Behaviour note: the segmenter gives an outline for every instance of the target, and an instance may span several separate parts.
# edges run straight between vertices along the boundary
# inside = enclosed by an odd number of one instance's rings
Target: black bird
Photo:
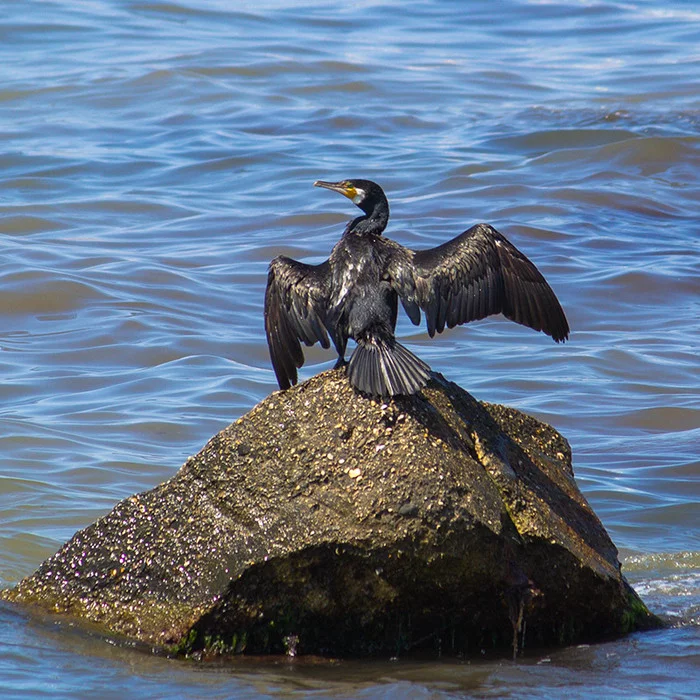
[[[489,224],[477,224],[441,246],[416,252],[382,236],[389,219],[389,205],[381,186],[368,180],[352,179],[335,183],[318,181],[313,184],[345,195],[365,213],[351,221],[326,261],[317,265],[305,264],[281,255],[270,263],[265,299],[265,326],[272,364],[281,390],[297,383],[297,370],[304,362],[301,341],[310,346],[317,342],[329,349],[329,334],[339,355],[337,367],[343,366],[348,337],[358,344],[346,366],[349,379],[354,388],[373,397],[416,394],[429,381],[430,367],[398,342],[394,336],[399,298],[412,323],[419,325],[421,309],[425,313],[429,337],[448,328],[499,313],[516,322],[550,335],[557,343],[568,339],[568,321],[553,291],[532,262]]]

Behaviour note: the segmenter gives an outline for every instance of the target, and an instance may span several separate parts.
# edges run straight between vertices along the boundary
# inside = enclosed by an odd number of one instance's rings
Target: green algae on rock
[[[172,478],[152,490],[123,500],[110,513],[80,532],[16,587],[2,592],[2,598],[99,623],[109,634],[121,635],[177,654],[260,653],[347,655],[395,655],[418,650],[447,654],[472,654],[485,648],[508,650],[521,643],[526,622],[528,646],[596,641],[658,624],[621,574],[615,546],[575,484],[568,443],[553,428],[510,408],[481,403],[437,374],[421,394],[384,403],[360,396],[349,385],[343,372],[331,369],[287,391],[275,393],[216,436]]]

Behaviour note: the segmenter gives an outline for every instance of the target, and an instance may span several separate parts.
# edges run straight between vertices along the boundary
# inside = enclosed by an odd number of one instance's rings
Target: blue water
[[[617,544],[627,577],[653,610],[673,623],[668,629],[591,647],[530,651],[516,663],[484,658],[461,662],[348,662],[325,664],[249,661],[215,667],[158,658],[56,620],[0,605],[0,687],[3,697],[362,697],[693,697],[700,684],[700,278],[698,218],[700,155],[700,8],[695,2],[362,1],[349,3],[190,0],[171,2],[4,0],[0,17],[0,471],[0,585],[10,587],[122,498],[167,479],[214,434],[276,389],[262,329],[262,298],[268,261],[280,252],[309,261],[324,260],[354,210],[347,200],[311,187],[314,180],[365,176],[383,184],[393,209],[387,235],[414,248],[434,246],[479,221],[491,222],[537,263],[557,292],[573,329],[565,346],[502,319],[489,319],[430,338],[404,318],[398,326],[402,342],[478,398],[517,407],[553,424],[571,441],[578,484]],[[309,350],[303,378],[334,364],[331,352]]]

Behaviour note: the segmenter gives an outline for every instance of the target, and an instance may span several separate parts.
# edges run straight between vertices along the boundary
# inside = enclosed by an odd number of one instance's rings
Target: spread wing
[[[487,224],[478,224],[451,240],[434,248],[413,253],[411,262],[399,257],[390,273],[396,290],[407,308],[416,304],[425,312],[429,336],[452,327],[499,313],[516,322],[550,335],[557,343],[568,338],[569,326],[562,308],[555,294],[535,265],[500,233]],[[408,314],[416,324],[414,315]]]
[[[280,255],[272,261],[269,268],[264,311],[266,335],[272,363],[280,388],[285,390],[297,382],[297,369],[303,365],[304,359],[301,344],[302,340],[308,347],[319,341],[325,349],[330,346],[325,324],[325,310],[327,306],[328,262],[317,265],[304,264]]]

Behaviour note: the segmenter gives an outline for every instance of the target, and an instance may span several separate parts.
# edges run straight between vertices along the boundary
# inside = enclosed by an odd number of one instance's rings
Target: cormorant
[[[329,349],[329,334],[339,355],[337,367],[344,366],[347,340],[351,338],[358,343],[345,369],[353,387],[370,396],[386,397],[415,394],[429,381],[430,367],[398,342],[394,336],[399,298],[412,323],[419,325],[421,309],[425,314],[429,337],[448,328],[499,313],[514,321],[550,335],[557,343],[568,339],[569,325],[555,294],[533,263],[489,224],[477,224],[446,243],[427,250],[414,251],[382,236],[389,219],[389,202],[380,186],[369,180],[353,179],[336,182],[315,181],[314,185],[345,195],[364,212],[349,223],[327,260],[317,265],[305,264],[280,255],[270,263],[265,299],[265,326],[272,364],[281,390],[297,383],[297,370],[304,362],[301,341],[310,346],[317,342]]]

